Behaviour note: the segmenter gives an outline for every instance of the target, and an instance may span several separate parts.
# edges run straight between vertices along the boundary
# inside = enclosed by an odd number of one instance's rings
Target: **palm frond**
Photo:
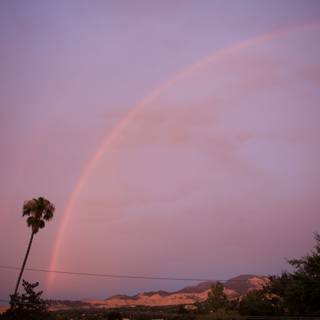
[[[24,202],[23,207],[23,216],[28,216],[27,221],[26,221],[28,226],[31,227],[33,232],[36,233],[41,229],[45,227],[45,221],[48,221],[52,219],[55,208],[53,204],[50,201],[43,197],[39,197],[38,199],[34,198],[31,200]]]
[[[44,220],[40,220],[38,225],[40,229],[44,228],[45,227],[45,223]]]
[[[27,219],[27,224],[29,227],[33,225],[34,223],[35,225],[35,218],[33,216],[29,216]]]
[[[48,221],[52,219],[53,217],[54,206],[52,210],[52,208],[45,210],[45,212],[43,216],[44,220],[47,220]]]

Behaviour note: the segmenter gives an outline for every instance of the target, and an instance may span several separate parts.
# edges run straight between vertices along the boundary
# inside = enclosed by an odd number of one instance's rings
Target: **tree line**
[[[270,276],[269,280],[262,290],[254,290],[250,291],[244,296],[237,299],[229,300],[223,292],[223,285],[219,283],[213,285],[209,294],[208,299],[201,307],[209,312],[218,312],[224,311],[227,313],[232,311],[236,312],[240,315],[253,316],[297,316],[301,315],[320,316],[320,234],[315,232],[314,236],[316,243],[314,249],[306,255],[298,259],[292,259],[287,262],[293,267],[293,272],[283,272],[278,276]]]

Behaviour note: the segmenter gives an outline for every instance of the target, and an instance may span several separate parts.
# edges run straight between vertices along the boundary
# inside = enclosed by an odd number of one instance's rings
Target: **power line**
[[[49,273],[82,276],[99,277],[109,278],[132,279],[155,280],[181,281],[199,281],[197,282],[203,281],[214,282],[218,281],[225,282],[228,280],[216,280],[205,278],[184,278],[161,276],[149,276],[141,275],[143,276],[133,275],[108,274],[97,273],[81,272],[66,271],[58,270],[51,270],[39,268],[25,268],[26,271]],[[20,270],[19,267],[12,266],[8,266],[0,265],[0,269],[15,270]]]
[[[191,278],[185,277],[185,278],[165,276],[156,276],[136,275],[114,274],[95,273],[85,272],[80,272],[60,270],[53,270],[38,268],[25,268],[26,271],[48,273],[52,273],[65,275],[84,276],[104,278],[123,279],[129,279],[152,280],[177,281],[184,281],[207,282],[226,282],[230,280],[233,282],[245,282],[249,280],[247,278],[239,279],[214,279],[195,277],[196,278],[189,277]],[[12,266],[0,265],[0,269],[13,270],[20,270],[20,267]],[[319,282],[319,279],[304,279],[313,282]],[[298,279],[291,279],[294,280],[300,280]],[[269,278],[266,275],[265,278]]]
[[[99,277],[110,278],[131,279],[154,280],[178,281],[186,281],[209,282],[224,282],[229,281],[224,279],[212,279],[196,277],[197,278],[183,278],[177,277],[161,276],[129,275],[95,273],[83,272],[66,271],[58,270],[53,270],[38,268],[25,268],[26,271],[49,273],[82,276]],[[15,270],[20,270],[19,267],[12,266],[8,266],[0,265],[0,269]],[[247,279],[234,279],[231,281],[247,281]]]

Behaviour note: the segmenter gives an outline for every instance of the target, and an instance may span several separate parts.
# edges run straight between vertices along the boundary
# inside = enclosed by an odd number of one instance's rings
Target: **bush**
[[[14,295],[11,295],[10,308],[3,314],[2,319],[7,320],[46,320],[50,319],[50,315],[47,309],[47,305],[45,301],[41,299],[42,291],[36,293],[34,290],[39,284],[38,282],[34,283],[30,283],[24,280],[23,281],[23,287],[25,291],[22,295],[18,294]]]

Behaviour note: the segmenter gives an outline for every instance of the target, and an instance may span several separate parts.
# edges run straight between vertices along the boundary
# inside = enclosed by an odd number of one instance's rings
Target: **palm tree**
[[[37,198],[39,199],[35,199],[29,200],[24,202],[23,207],[23,212],[22,216],[27,216],[27,220],[26,220],[28,227],[31,227],[31,235],[28,246],[26,254],[21,268],[17,283],[15,288],[14,297],[17,293],[21,279],[26,263],[34,236],[39,230],[45,227],[45,221],[50,221],[53,217],[53,213],[55,209],[54,205],[49,201],[42,197]]]

